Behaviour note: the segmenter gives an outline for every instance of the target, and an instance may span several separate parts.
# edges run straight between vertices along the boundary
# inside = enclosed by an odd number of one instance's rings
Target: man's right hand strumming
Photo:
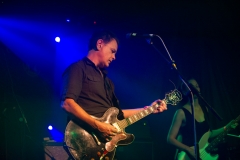
[[[94,123],[96,128],[101,134],[105,139],[106,137],[106,140],[111,140],[109,139],[111,136],[115,136],[118,132],[118,131],[115,127],[110,124],[101,122],[97,120],[95,120]]]

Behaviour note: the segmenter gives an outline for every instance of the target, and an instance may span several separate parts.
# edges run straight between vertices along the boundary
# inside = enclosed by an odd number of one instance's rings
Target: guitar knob
[[[105,160],[110,160],[109,157],[105,157]]]
[[[101,155],[101,152],[97,152],[97,154],[100,158]]]

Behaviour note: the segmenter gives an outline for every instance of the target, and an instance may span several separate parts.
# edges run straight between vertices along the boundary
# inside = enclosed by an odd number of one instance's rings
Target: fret
[[[117,121],[118,126],[122,129],[125,128],[130,125],[134,123],[148,115],[152,113],[154,109],[152,108],[155,106],[152,106],[148,108],[142,111],[141,111],[138,113],[125,119],[118,122]]]
[[[118,124],[118,126],[122,129],[128,126],[128,121],[127,123],[126,119],[120,121],[116,123]]]
[[[137,114],[133,116],[134,120],[135,123],[138,119],[138,118]]]
[[[128,122],[125,118],[122,128],[124,128],[128,126]]]
[[[147,116],[149,113],[147,108],[146,110],[143,111],[146,113]]]
[[[131,124],[145,117],[150,114],[154,111],[154,108],[157,108],[158,105],[154,105],[156,106],[152,106],[142,111],[141,111],[138,113],[130,117],[129,117]]]
[[[141,119],[145,116],[141,113],[143,112],[140,112],[135,115],[134,116],[137,120]]]
[[[133,121],[131,117],[130,117],[126,119],[129,125],[133,123]]]
[[[154,110],[151,106],[150,109],[152,113]]]

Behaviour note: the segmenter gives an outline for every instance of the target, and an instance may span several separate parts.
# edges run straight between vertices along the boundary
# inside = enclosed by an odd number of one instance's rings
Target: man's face
[[[98,47],[99,52],[100,50],[99,59],[100,64],[99,67],[101,68],[105,68],[109,66],[112,61],[116,59],[116,54],[118,47],[117,43],[115,39],[114,39],[109,42],[110,43],[105,43],[102,41]]]

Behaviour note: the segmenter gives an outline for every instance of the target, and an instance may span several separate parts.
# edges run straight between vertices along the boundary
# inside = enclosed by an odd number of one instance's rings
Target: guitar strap
[[[107,77],[104,78],[105,87],[107,94],[107,96],[110,100],[113,106],[119,109],[118,119],[120,120],[124,119],[124,116],[119,104],[119,101],[116,96],[114,92],[114,86],[111,80]]]

